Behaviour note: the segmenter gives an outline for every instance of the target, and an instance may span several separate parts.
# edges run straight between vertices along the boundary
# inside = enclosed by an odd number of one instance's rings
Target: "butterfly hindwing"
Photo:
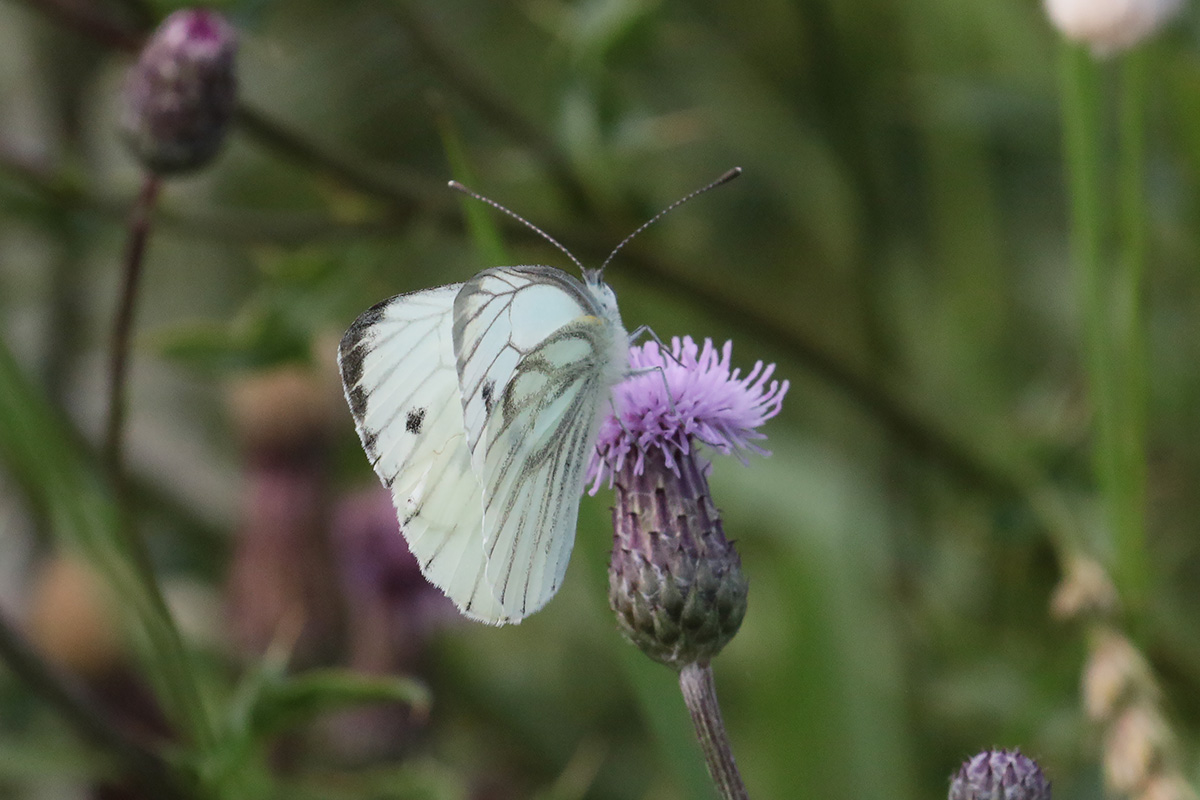
[[[597,312],[585,287],[563,272],[545,266],[488,269],[460,289],[454,308],[454,343],[464,407],[464,425],[473,468],[483,487],[483,543],[489,583],[500,605],[515,619],[539,610],[555,593],[562,580],[573,543],[585,469],[596,434],[599,405],[606,400],[611,384],[604,360],[611,357],[613,329]]]
[[[453,346],[453,306],[460,284],[401,295],[379,304],[361,315],[343,337],[338,354],[345,391],[363,447],[380,479],[390,489],[404,535],[425,576],[448,595],[466,615],[492,624],[513,621],[496,599],[487,578],[482,529],[481,485],[473,470],[462,415],[462,403]]]

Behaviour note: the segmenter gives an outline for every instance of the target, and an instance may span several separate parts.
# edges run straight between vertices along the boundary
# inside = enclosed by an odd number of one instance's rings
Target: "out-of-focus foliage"
[[[1069,265],[1058,112],[1058,43],[1036,0],[638,1],[230,0],[219,5],[240,31],[241,122],[211,169],[166,183],[147,257],[133,361],[129,459],[140,519],[211,708],[233,715],[264,652],[292,654],[296,673],[333,664],[418,678],[432,693],[428,718],[387,707],[328,714],[229,768],[242,788],[266,786],[267,763],[290,797],[693,798],[710,791],[673,676],[622,642],[605,601],[611,528],[605,496],[584,500],[575,554],[561,595],[520,627],[493,629],[460,620],[390,562],[389,540],[370,538],[375,481],[339,397],[334,356],[338,337],[360,311],[393,294],[466,279],[488,264],[446,179],[458,177],[552,233],[591,267],[650,214],[736,164],[746,175],[664,219],[624,250],[607,271],[628,328],[648,324],[661,336],[733,338],[735,364],[773,361],[793,385],[781,415],[766,426],[770,459],[717,459],[710,482],[752,587],[745,626],[714,664],[726,721],[752,797],[906,798],[940,797],[961,759],[988,746],[1018,747],[1039,759],[1061,800],[1098,795],[1098,746],[1077,699],[1085,638],[1046,610],[1059,570],[1052,542],[1016,486],[1053,494],[1090,530],[1100,527],[1077,297]],[[118,140],[118,88],[131,55],[39,11],[47,3],[9,1],[0,4],[0,331],[27,399],[46,397],[47,446],[74,460],[102,428],[105,357],[128,211],[141,176]],[[1193,8],[1147,48],[1150,375],[1148,543],[1153,592],[1132,626],[1160,680],[1192,774],[1200,722],[1200,435],[1200,18]],[[27,620],[35,643],[93,597],[68,595],[57,618],[38,594],[63,542],[33,459],[7,453],[0,474],[0,598],[9,617]],[[0,669],[0,796],[65,797],[103,770],[54,714]],[[53,655],[115,707],[135,712],[156,687],[130,651]],[[571,267],[558,252],[509,220],[495,221],[514,261]],[[87,6],[127,30],[177,7],[165,0],[112,0]],[[348,698],[401,697],[400,688],[341,685]],[[317,685],[302,712],[332,705]]]

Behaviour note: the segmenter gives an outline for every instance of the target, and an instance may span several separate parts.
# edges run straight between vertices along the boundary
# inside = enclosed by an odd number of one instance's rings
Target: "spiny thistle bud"
[[[981,752],[965,762],[953,778],[948,796],[949,800],[1051,800],[1051,785],[1035,761],[1014,749],[1013,751],[1001,750],[992,750]]]
[[[200,9],[186,9],[170,14],[150,37],[129,73],[124,87],[121,125],[124,138],[136,157],[151,171],[163,175],[188,171],[203,166],[215,156],[224,140],[234,109],[236,92],[235,59],[237,45],[235,29],[217,12]]]
[[[677,459],[675,472],[667,467],[662,452],[648,452],[642,474],[623,472],[615,479],[617,498],[613,513],[615,537],[610,570],[610,602],[624,635],[654,660],[677,668],[694,663],[707,663],[728,643],[740,626],[746,610],[748,586],[736,549],[725,538],[718,511],[712,504],[702,466],[690,454]]]
[[[1097,56],[1106,56],[1131,47],[1145,39],[1171,18],[1181,6],[1183,0],[1045,0],[1046,11],[1052,22],[1067,38],[1090,46]]]
[[[736,550],[726,538],[705,477],[710,464],[696,452],[700,442],[722,452],[749,451],[766,454],[751,442],[764,436],[755,429],[779,411],[789,383],[769,380],[775,366],[758,363],[745,378],[730,368],[731,342],[718,352],[707,339],[702,349],[690,338],[673,339],[671,354],[663,354],[655,341],[630,350],[630,369],[639,374],[614,389],[615,416],[604,418],[589,473],[594,494],[606,477],[618,492],[614,513],[614,543],[610,572],[610,600],[622,632],[651,658],[679,669],[690,664],[707,664],[737,632],[746,611],[748,585]]]

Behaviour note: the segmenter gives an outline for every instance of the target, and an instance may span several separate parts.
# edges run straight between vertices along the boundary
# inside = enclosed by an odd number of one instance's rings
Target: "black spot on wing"
[[[494,403],[494,391],[495,381],[490,380],[484,383],[481,392],[485,407],[485,415],[490,416]]]
[[[409,411],[406,417],[406,431],[410,433],[416,434],[420,433],[421,427],[425,417],[426,412],[426,408],[416,408]]]
[[[368,456],[373,462],[377,460],[377,455],[375,446],[378,438],[378,431],[364,431],[362,438],[362,442],[364,449]]]

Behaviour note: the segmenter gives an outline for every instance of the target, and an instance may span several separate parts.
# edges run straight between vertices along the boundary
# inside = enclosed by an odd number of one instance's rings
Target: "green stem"
[[[1120,134],[1119,206],[1110,214],[1105,201],[1112,187],[1105,186],[1105,136],[1100,69],[1091,54],[1079,46],[1064,44],[1062,67],[1062,109],[1073,254],[1084,321],[1086,361],[1095,422],[1094,465],[1107,516],[1118,588],[1126,602],[1136,609],[1144,597],[1147,572],[1144,527],[1145,468],[1144,439],[1146,390],[1141,292],[1145,248],[1144,143],[1140,56],[1126,63]],[[1122,245],[1120,264],[1104,246],[1113,225]]]
[[[1146,262],[1148,209],[1145,184],[1146,51],[1137,48],[1125,57],[1122,69],[1120,120],[1120,230],[1122,246],[1120,315],[1117,321],[1123,368],[1120,377],[1122,423],[1120,484],[1122,488],[1116,544],[1117,581],[1124,587],[1127,599],[1135,608],[1143,602],[1148,589],[1149,571],[1145,542],[1146,456],[1148,375],[1144,289]]]

